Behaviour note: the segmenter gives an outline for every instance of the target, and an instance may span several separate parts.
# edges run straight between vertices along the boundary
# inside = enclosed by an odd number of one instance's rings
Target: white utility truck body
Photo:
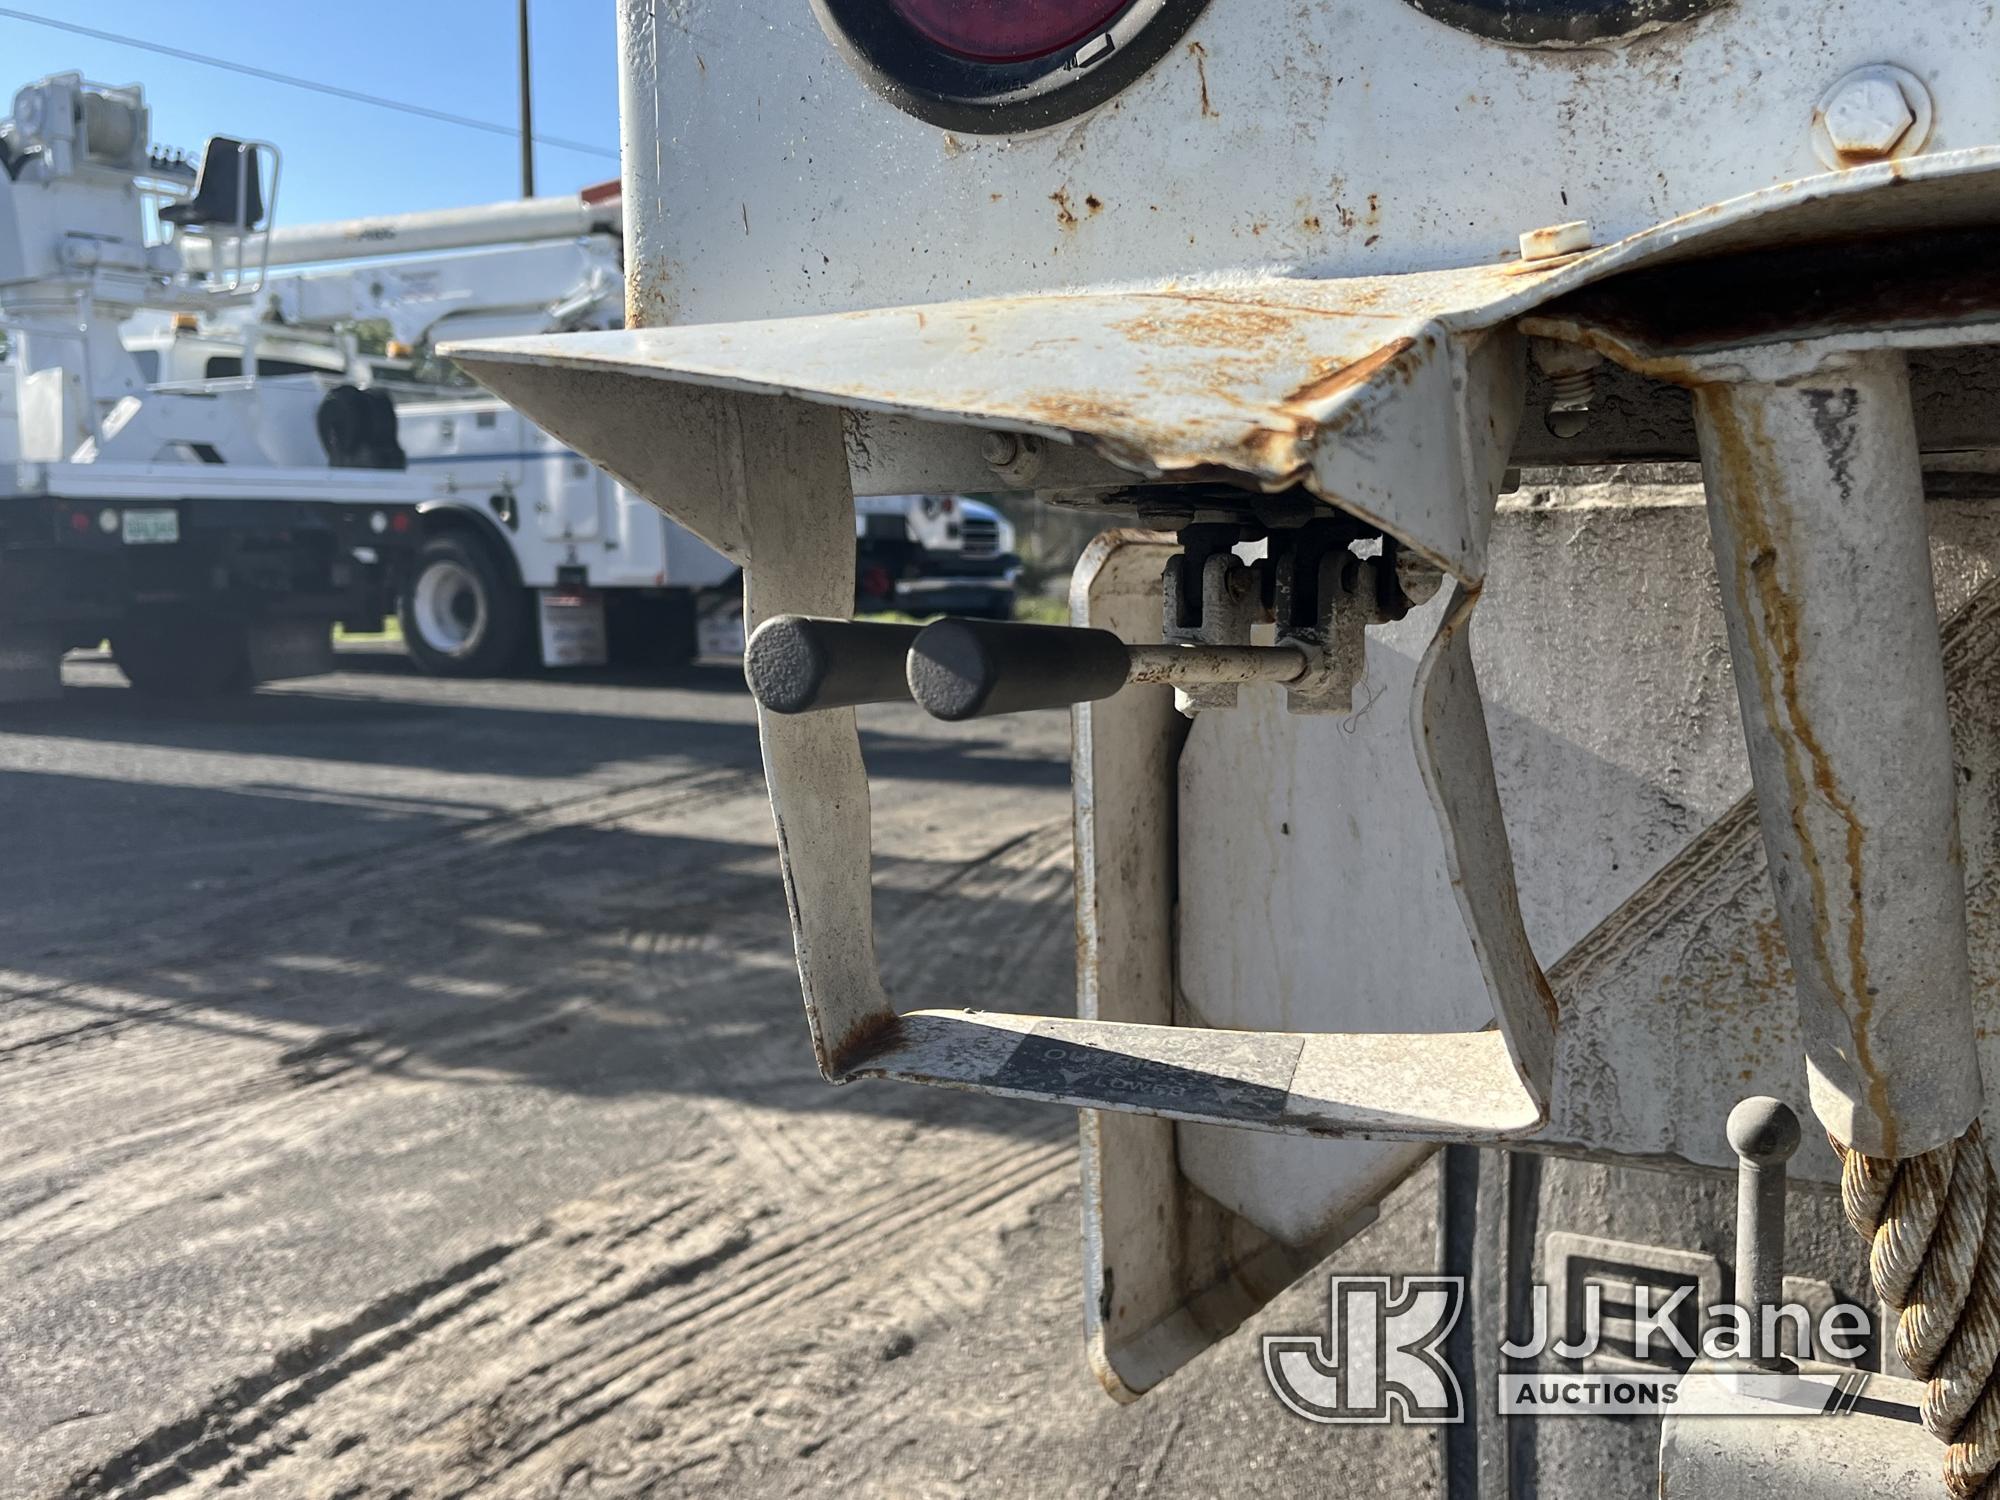
[[[450,675],[500,673],[531,655],[546,667],[602,665],[610,656],[657,666],[681,664],[697,653],[735,655],[742,649],[739,572],[735,565],[500,401],[409,358],[442,336],[610,327],[623,315],[616,186],[576,196],[283,228],[258,247],[274,265],[257,296],[189,329],[153,317],[127,330],[127,345],[145,351],[164,379],[197,382],[231,374],[248,360],[263,372],[321,370],[387,395],[394,405],[396,454],[410,483],[426,487],[417,556],[397,600],[407,648],[420,669]],[[363,354],[355,334],[362,325],[386,326],[390,353]],[[310,412],[303,412],[292,436],[310,442]]]
[[[815,1055],[831,1081],[888,1078],[1043,1100],[1083,1110],[1087,1334],[1093,1371],[1120,1400],[1139,1397],[1322,1259],[1438,1144],[1691,1173],[1776,1168],[1790,1151],[1723,1125],[1747,1094],[1818,1116],[1790,1170],[1804,1184],[1850,1187],[1851,1259],[1813,1272],[1904,1312],[1910,1383],[1883,1332],[1871,1357],[1879,1410],[1772,1441],[1763,1423],[1668,1418],[1645,1492],[1871,1494],[1933,1480],[1908,1466],[1916,1406],[1974,1488],[2000,1470],[2000,1448],[1967,1413],[1996,1386],[2000,1293],[1969,1268],[2000,1263],[2000,1210],[1979,1134],[2000,1052],[1991,635],[1996,534],[1989,506],[1926,514],[1924,495],[1987,499],[2000,469],[2000,299],[1990,273],[2000,210],[2000,21],[1968,7],[1699,0],[1054,0],[1034,8],[833,0],[787,10],[623,0],[627,319],[623,331],[454,346],[461,365],[745,566],[754,621],[749,657]],[[892,1006],[873,961],[868,790],[853,707],[909,695],[944,719],[1073,705],[1079,1014],[1015,1014],[1002,979]],[[849,497],[1010,490],[1125,512],[1078,567],[1067,632],[949,620],[924,629],[847,620]],[[1708,524],[1616,499],[1556,527],[1501,499],[1522,468],[1700,461]],[[1737,1244],[1686,1246],[1676,1274],[1719,1290],[1727,1252],[1745,1304],[1774,1287],[1769,1195],[1745,1191]],[[1294,1409],[1343,1421],[1328,1358],[1291,1351]],[[1509,1286],[1524,1287],[1536,1241],[1508,1221]],[[1845,1235],[1826,1194],[1793,1207]],[[1510,1331],[1511,1291],[1479,1325]]]

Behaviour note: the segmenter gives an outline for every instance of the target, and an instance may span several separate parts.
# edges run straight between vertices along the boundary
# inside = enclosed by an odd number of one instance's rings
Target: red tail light
[[[393,531],[399,533],[407,533],[410,529],[412,523],[409,513],[405,511],[399,511],[393,514],[390,524]]]
[[[1107,101],[1166,56],[1209,0],[811,0],[821,23],[864,79],[899,108],[943,129],[983,134],[1006,134],[1045,127]],[[1526,3],[1522,0],[1481,0],[1485,3]]]
[[[891,6],[913,30],[935,45],[963,57],[984,62],[1013,63],[1029,61],[1056,53],[1104,30],[1127,5],[1128,0],[888,0]]]

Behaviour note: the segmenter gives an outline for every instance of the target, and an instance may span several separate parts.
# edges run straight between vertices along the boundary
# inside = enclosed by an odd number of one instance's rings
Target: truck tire
[[[114,659],[134,689],[154,697],[192,700],[246,692],[253,687],[247,624],[202,614],[178,612],[144,612],[134,617],[110,636]]]
[[[465,677],[502,675],[518,667],[528,627],[528,595],[486,544],[470,534],[454,532],[436,537],[420,548],[397,605],[406,651],[421,671],[431,675]]]
[[[650,672],[669,672],[688,666],[697,654],[696,600],[693,591],[681,590],[662,597],[642,597],[614,591],[607,599],[607,643],[610,665],[623,669]]]

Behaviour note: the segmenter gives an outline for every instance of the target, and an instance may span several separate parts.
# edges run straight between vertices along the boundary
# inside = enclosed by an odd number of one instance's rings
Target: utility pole
[[[534,176],[534,144],[532,130],[532,102],[530,52],[529,0],[518,0],[519,104],[522,196],[529,199],[535,195]]]

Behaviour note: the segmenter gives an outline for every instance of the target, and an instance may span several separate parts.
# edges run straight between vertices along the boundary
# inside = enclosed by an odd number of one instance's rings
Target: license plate
[[[603,666],[609,661],[604,598],[600,592],[544,589],[539,592],[542,662],[546,667]]]
[[[179,539],[178,512],[172,509],[127,509],[122,512],[121,521],[122,540],[127,544],[164,544],[177,543]]]

